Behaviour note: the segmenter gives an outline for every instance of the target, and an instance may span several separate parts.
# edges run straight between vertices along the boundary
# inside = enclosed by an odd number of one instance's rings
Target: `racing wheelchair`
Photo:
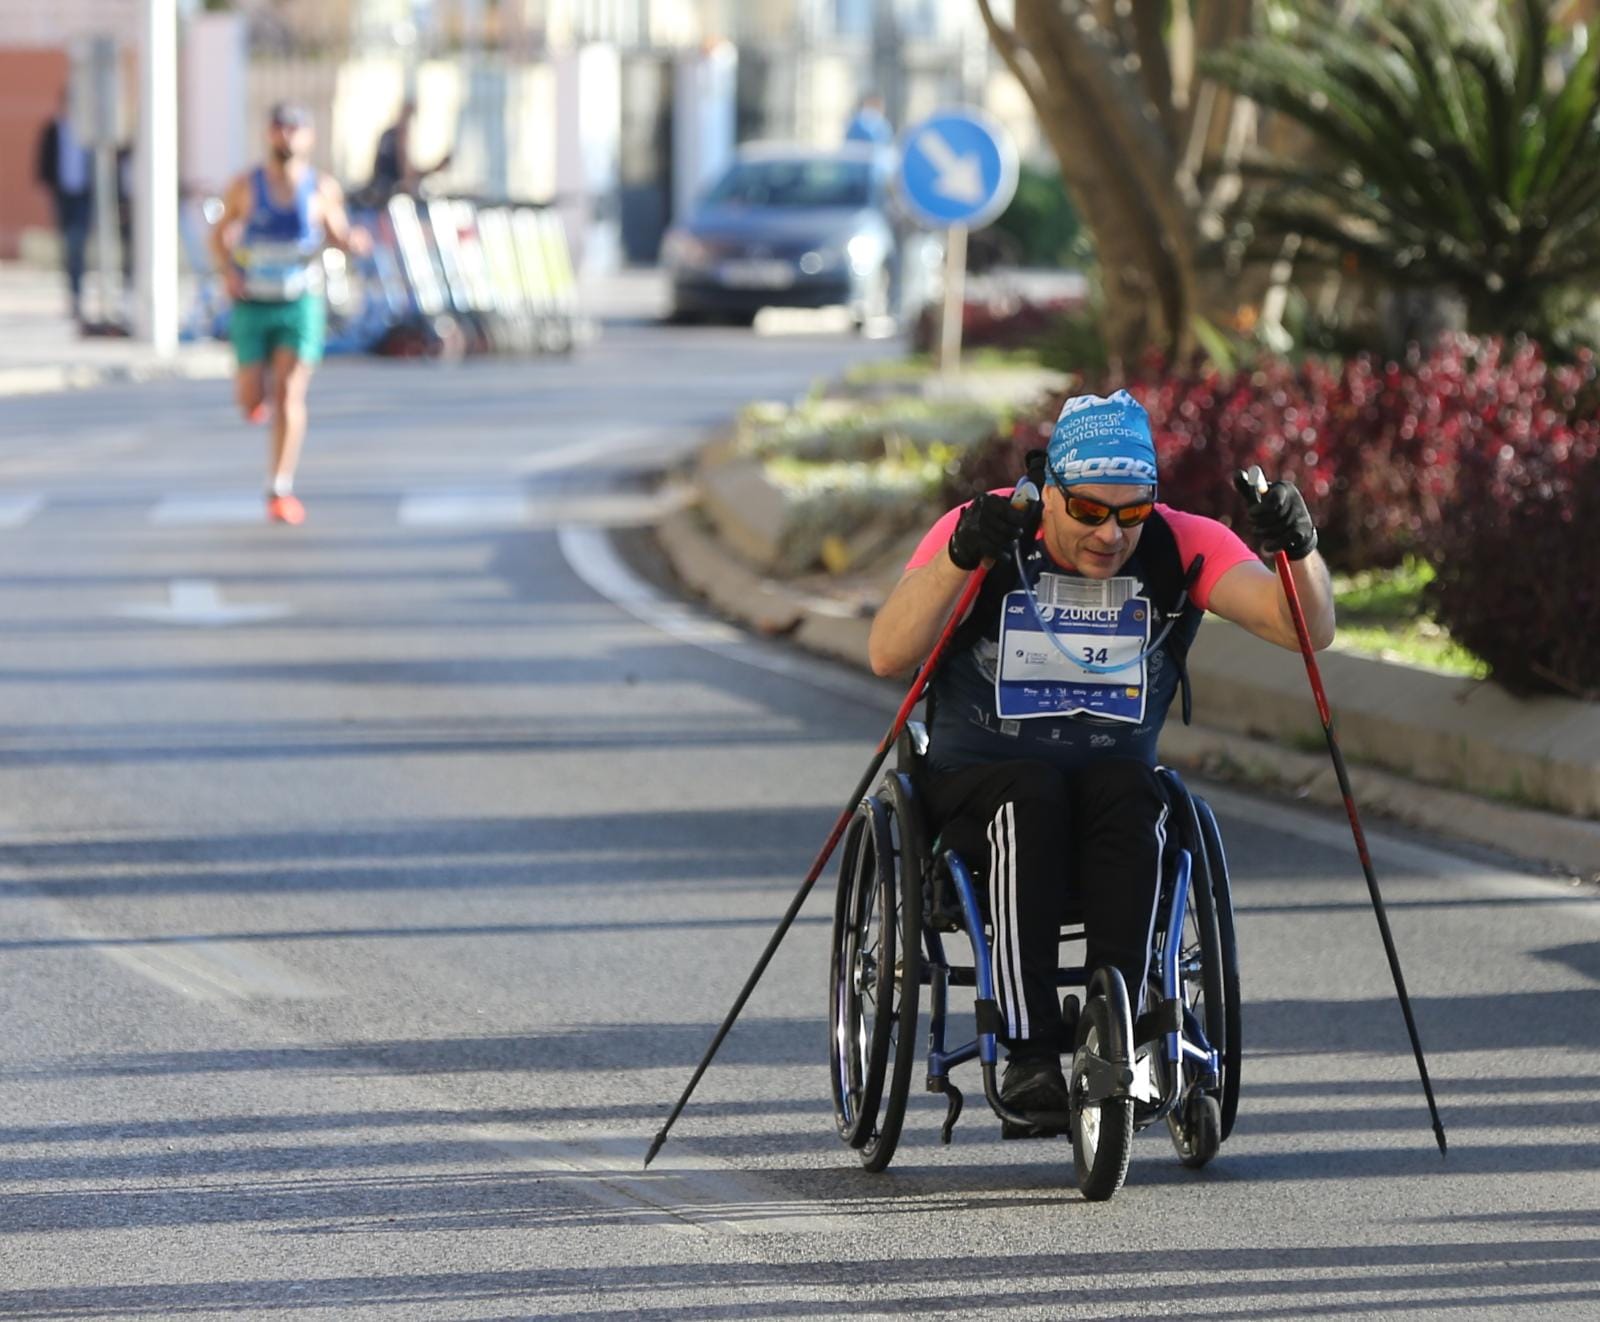
[[[986,921],[972,864],[929,838],[917,791],[918,769],[927,747],[926,726],[909,721],[896,744],[896,767],[857,805],[844,837],[832,933],[829,1006],[831,1087],[838,1133],[870,1172],[888,1168],[901,1134],[916,1052],[921,987],[931,988],[926,1089],[947,1096],[941,1140],[949,1144],[964,1098],[949,1076],[955,1066],[977,1059],[988,1104],[1013,1136],[1057,1134],[1008,1109],[1000,1099],[996,1075],[1003,1020],[996,1000]],[[1074,1050],[1067,1076],[1072,1106],[1063,1126],[1072,1139],[1078,1190],[1091,1201],[1109,1200],[1124,1183],[1134,1132],[1164,1119],[1181,1162],[1192,1169],[1206,1165],[1232,1130],[1238,1101],[1241,1039],[1237,949],[1226,861],[1214,814],[1169,768],[1158,769],[1174,825],[1165,854],[1143,1015],[1116,968],[1061,967],[1057,984],[1086,992],[1081,1012],[1073,994],[1062,1005]],[[961,1046],[946,1048],[947,1009],[951,987],[973,987],[976,1036]],[[946,957],[946,938],[966,935],[972,962],[963,964]],[[1069,910],[1062,943],[1083,940],[1082,917]]]

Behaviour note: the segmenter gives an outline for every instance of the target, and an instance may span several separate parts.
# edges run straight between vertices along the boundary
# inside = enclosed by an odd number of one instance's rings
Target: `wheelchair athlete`
[[[1070,897],[1084,920],[1088,969],[1111,964],[1123,974],[1136,1017],[1142,1007],[1167,827],[1168,804],[1155,773],[1158,736],[1181,684],[1189,708],[1184,658],[1207,609],[1288,650],[1299,649],[1290,608],[1276,575],[1223,523],[1158,504],[1156,456],[1147,413],[1125,390],[1104,398],[1088,394],[1066,400],[1044,456],[1043,499],[1026,511],[1012,507],[1009,489],[988,493],[944,515],[926,534],[872,624],[868,659],[879,676],[909,671],[930,652],[969,574],[985,561],[993,566],[929,688],[929,746],[919,787],[945,847],[986,866],[993,963],[1008,1055],[1000,1099],[1023,1116],[1057,1116],[1070,1109],[1060,1054],[1075,1047],[1056,999],[1060,931]],[[1324,649],[1335,635],[1331,583],[1303,497],[1292,484],[1279,480],[1249,514],[1264,551],[1287,553],[1313,645]]]

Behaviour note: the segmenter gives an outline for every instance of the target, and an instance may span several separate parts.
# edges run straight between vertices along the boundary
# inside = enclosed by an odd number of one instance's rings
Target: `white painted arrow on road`
[[[983,201],[987,194],[983,181],[981,158],[976,154],[958,155],[947,140],[933,129],[927,129],[917,137],[917,146],[934,166],[936,177],[933,184],[935,191],[958,202],[968,205],[975,205]]]
[[[119,607],[117,613],[122,616],[174,624],[212,627],[282,618],[292,613],[292,608],[274,604],[225,604],[214,581],[179,579],[170,582],[168,603],[159,605],[147,604],[132,604]]]

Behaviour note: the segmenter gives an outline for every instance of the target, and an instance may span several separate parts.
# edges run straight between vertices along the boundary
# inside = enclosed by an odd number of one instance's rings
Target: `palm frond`
[[[1337,260],[1347,252],[1405,282],[1455,285],[1482,316],[1528,316],[1560,281],[1593,276],[1600,247],[1600,19],[1589,25],[1588,41],[1560,79],[1553,79],[1551,0],[1501,0],[1489,10],[1478,0],[1409,0],[1403,5],[1366,0],[1353,26],[1339,27],[1316,0],[1291,0],[1298,22],[1286,36],[1257,36],[1205,57],[1204,72],[1267,110],[1297,122],[1314,136],[1333,165],[1319,173],[1298,162],[1247,161],[1241,214],[1255,231],[1249,249],[1270,253],[1288,233],[1300,233],[1308,260]]]

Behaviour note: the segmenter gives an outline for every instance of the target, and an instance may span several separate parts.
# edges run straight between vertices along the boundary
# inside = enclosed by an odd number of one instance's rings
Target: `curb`
[[[655,528],[657,539],[678,580],[722,614],[766,636],[782,636],[804,648],[863,669],[871,614],[764,577],[742,563],[707,528],[699,511],[692,507],[673,513]],[[1348,769],[1354,796],[1362,808],[1409,827],[1549,865],[1584,879],[1600,879],[1600,822],[1515,805],[1415,780],[1393,772],[1352,762]],[[1288,790],[1301,800],[1342,809],[1343,799],[1329,758],[1251,734],[1174,721],[1162,731],[1162,759],[1216,778]],[[1228,704],[1250,714],[1281,700],[1281,695],[1254,678],[1229,681]],[[1204,711],[1211,694],[1220,688],[1216,657],[1202,661],[1192,656],[1197,710]],[[1220,656],[1229,665],[1237,639],[1225,637]],[[1335,660],[1383,667],[1379,662],[1338,654]],[[1211,619],[1206,630],[1226,631],[1226,622]],[[1301,694],[1300,706],[1310,708],[1310,696]],[[1309,722],[1320,741],[1320,723]],[[1301,658],[1286,653],[1297,667]]]

